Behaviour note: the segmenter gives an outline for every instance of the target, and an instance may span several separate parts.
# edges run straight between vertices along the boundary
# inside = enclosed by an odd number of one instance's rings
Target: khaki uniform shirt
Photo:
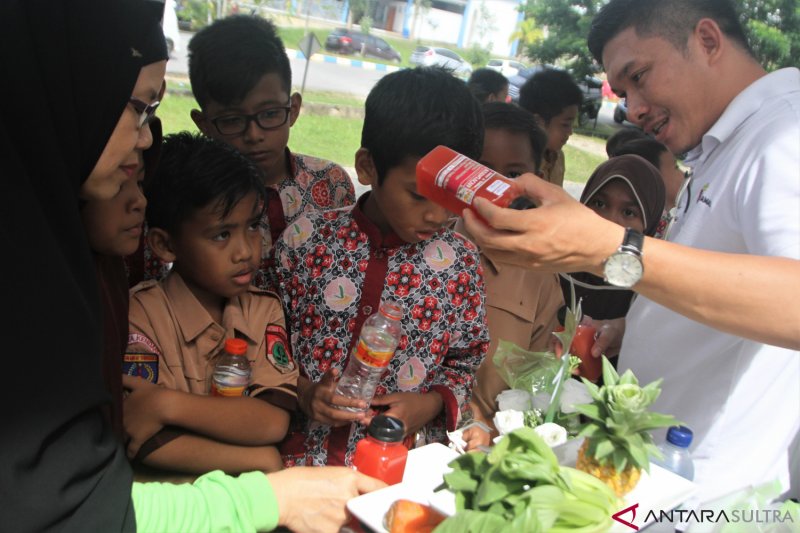
[[[500,340],[506,340],[530,351],[543,351],[548,349],[551,335],[558,324],[557,313],[564,303],[557,274],[536,272],[517,266],[492,262],[485,254],[480,253],[486,291],[486,313],[490,339],[489,352],[477,371],[473,392],[473,404],[479,408],[485,420],[491,420],[497,408],[496,395],[509,388],[498,373],[492,361],[496,349]],[[454,229],[471,239],[460,218]]]
[[[141,376],[171,389],[198,394],[209,394],[214,366],[227,338],[242,338],[249,344],[247,354],[252,370],[252,380],[247,393],[290,411],[295,410],[298,370],[290,351],[285,328],[285,319],[280,301],[271,293],[251,287],[247,293],[229,300],[224,309],[222,324],[216,323],[187,287],[179,274],[173,272],[162,281],[145,281],[131,289],[128,343],[124,363],[124,373]]]
[[[565,172],[565,157],[562,149],[557,152],[553,152],[549,150],[545,150],[542,159],[540,175],[541,178],[553,184],[563,187]]]

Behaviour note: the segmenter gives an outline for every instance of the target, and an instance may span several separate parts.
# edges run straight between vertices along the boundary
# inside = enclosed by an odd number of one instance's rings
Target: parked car
[[[515,75],[521,70],[528,67],[524,64],[515,60],[494,58],[495,59],[490,59],[485,67],[499,72],[507,77]]]
[[[613,115],[613,119],[616,123],[621,124],[627,119],[627,106],[626,101],[623,97],[617,103]]]
[[[388,43],[383,39],[373,35],[369,35],[359,31],[349,30],[345,28],[335,28],[328,36],[324,45],[326,50],[348,55],[357,53],[365,56],[381,58],[397,62],[401,62],[401,55]]]
[[[575,80],[583,94],[583,103],[579,111],[578,120],[579,124],[582,125],[597,118],[602,104],[602,80],[592,76],[587,76],[582,80]],[[548,65],[538,65],[519,70],[517,75],[511,76],[507,76],[509,80],[509,96],[513,102],[519,101],[519,93],[520,89],[528,79],[541,70],[548,68],[558,68]]]
[[[410,57],[410,63],[415,65],[430,66],[437,65],[452,70],[455,75],[464,79],[468,78],[473,71],[471,64],[453,51],[445,48],[426,46],[417,46]]]
[[[182,49],[181,37],[179,31],[179,21],[177,16],[175,0],[167,0],[165,6],[164,14],[162,20],[162,26],[170,57],[175,52],[180,52]]]

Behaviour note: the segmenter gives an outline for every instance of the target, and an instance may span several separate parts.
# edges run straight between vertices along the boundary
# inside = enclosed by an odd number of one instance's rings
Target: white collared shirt
[[[639,295],[629,311],[619,370],[632,369],[643,385],[663,377],[662,394],[652,409],[674,415],[693,430],[696,438],[691,448],[695,463],[695,480],[701,487],[694,503],[704,502],[752,484],[779,478],[789,489],[789,450],[793,450],[795,477],[800,466],[800,353],[726,334],[689,319]],[[687,246],[714,251],[800,259],[800,70],[788,68],[765,75],[738,95],[687,158],[694,173],[688,212],[677,221],[670,240]],[[750,316],[753,321],[781,320],[780,308],[772,316]],[[799,479],[794,479],[793,496],[800,494]],[[800,283],[796,278],[785,284]]]

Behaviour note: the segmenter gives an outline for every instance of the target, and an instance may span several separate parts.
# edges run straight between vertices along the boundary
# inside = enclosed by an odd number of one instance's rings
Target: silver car
[[[425,66],[441,66],[450,70],[458,77],[466,80],[472,72],[472,67],[467,61],[451,50],[445,48],[426,46],[418,46],[411,55],[410,60],[410,64]]]

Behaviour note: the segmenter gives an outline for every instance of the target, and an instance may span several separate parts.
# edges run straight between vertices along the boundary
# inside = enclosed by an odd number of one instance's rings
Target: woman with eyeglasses
[[[0,3],[0,30],[9,46],[0,47],[0,58],[6,74],[0,87],[0,144],[4,166],[0,186],[4,200],[0,241],[6,253],[0,282],[6,309],[4,324],[6,335],[5,379],[0,394],[4,435],[0,442],[0,522],[6,528],[22,531],[62,530],[95,531],[148,530],[269,529],[281,524],[302,532],[315,526],[335,532],[346,517],[346,499],[377,487],[381,484],[347,469],[294,469],[267,476],[254,472],[235,479],[213,472],[192,485],[134,484],[125,453],[104,412],[113,404],[113,376],[103,379],[103,317],[95,268],[81,217],[82,198],[113,198],[125,181],[142,167],[142,152],[153,143],[148,120],[156,109],[164,78],[167,53],[160,23],[164,2],[141,0],[10,0]],[[310,496],[313,515],[305,512]]]

